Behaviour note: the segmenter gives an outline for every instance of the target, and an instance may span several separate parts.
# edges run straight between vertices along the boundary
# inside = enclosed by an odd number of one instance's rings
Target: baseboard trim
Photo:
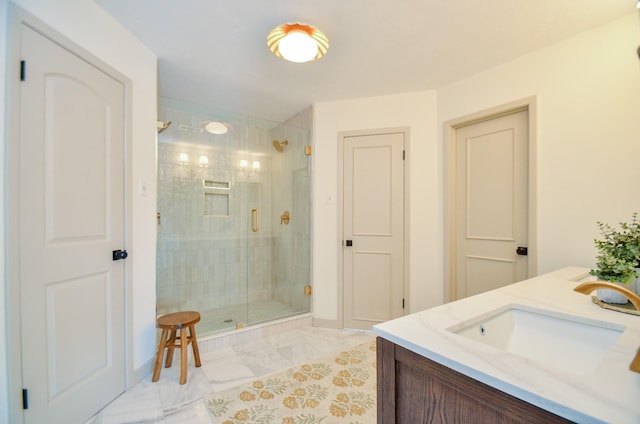
[[[337,329],[341,329],[340,323],[336,320],[332,320],[320,319],[314,317],[313,320],[313,326],[316,327],[320,327]]]
[[[130,390],[134,386],[150,375],[152,373],[155,360],[155,354],[154,357],[146,361],[143,365],[138,368],[133,370],[130,374],[130,377],[127,382],[126,386],[126,390]]]

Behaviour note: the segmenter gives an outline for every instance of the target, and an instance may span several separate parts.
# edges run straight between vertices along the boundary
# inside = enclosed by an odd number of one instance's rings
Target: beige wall
[[[438,138],[442,144],[442,124],[450,119],[529,96],[538,96],[537,180],[538,274],[569,265],[592,267],[595,261],[594,237],[598,237],[596,220],[614,224],[630,218],[633,211],[640,211],[640,62],[636,50],[640,44],[640,27],[637,12],[609,24],[438,90]]]
[[[157,87],[157,57],[139,42],[91,0],[15,0],[14,3],[88,51],[121,73],[133,83],[130,102],[132,115],[129,165],[132,169],[132,178],[128,181],[131,192],[132,222],[131,244],[125,247],[132,253],[126,264],[132,269],[130,288],[131,315],[129,322],[131,332],[128,345],[130,362],[129,367],[130,376],[145,373],[155,353],[155,216],[156,202],[155,179],[155,156]],[[8,370],[3,360],[0,364],[0,422],[7,422],[8,396],[5,385],[8,380]],[[6,102],[6,90],[4,85],[6,73],[5,55],[1,54],[0,62],[1,78],[0,93]],[[0,299],[0,324],[6,317],[6,309],[3,296],[7,281],[3,281]],[[0,331],[0,359],[4,359],[4,353],[10,342],[4,332]],[[138,195],[138,186],[141,180],[148,184],[148,194],[145,198]],[[0,113],[0,126],[3,142],[7,143],[5,133],[6,115]],[[2,0],[0,4],[0,21],[7,13],[8,1]],[[7,38],[4,33],[0,37],[0,54],[5,48]],[[2,196],[0,212],[6,207]],[[4,228],[0,240],[5,240]],[[0,111],[4,111],[5,105],[4,101]],[[3,33],[7,26],[1,25]],[[10,327],[18,324],[10,322]]]
[[[410,310],[415,311],[436,305],[442,297],[442,288],[441,233],[439,223],[441,219],[440,200],[441,196],[440,179],[440,156],[436,124],[436,97],[433,91],[413,93],[315,104],[314,111],[313,197],[313,282],[314,286],[313,307],[315,319],[323,321],[334,321],[338,319],[338,254],[342,251],[341,242],[337,232],[338,215],[338,134],[343,131],[404,127],[408,127],[410,132],[408,159],[410,170],[409,194],[411,235],[410,280],[411,299]]]
[[[635,53],[640,41],[640,29],[637,12],[624,18],[435,91],[374,98],[319,103],[315,105],[314,204],[314,311],[317,319],[330,321],[338,319],[337,256],[341,248],[337,233],[337,203],[327,204],[327,194],[337,194],[338,132],[405,125],[411,127],[410,228],[411,245],[410,312],[443,303],[443,126],[446,121],[530,96],[537,96],[538,127],[537,154],[537,180],[538,274],[569,265],[592,267],[594,262],[593,238],[598,236],[595,221],[617,222],[629,219],[632,211],[640,211],[640,61]]]

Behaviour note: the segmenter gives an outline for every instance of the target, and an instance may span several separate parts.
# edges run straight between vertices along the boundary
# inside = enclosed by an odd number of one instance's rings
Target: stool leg
[[[174,349],[176,345],[176,331],[178,330],[172,329],[169,334],[170,334],[169,339],[167,343],[167,355],[166,359],[165,368],[167,368],[171,367],[173,358],[174,350]]]
[[[189,329],[189,338],[191,345],[192,343],[192,348],[194,356],[195,364],[196,367],[200,367],[201,363],[199,355],[199,350],[195,331],[195,327],[192,325],[188,327]]]
[[[160,340],[158,348],[157,356],[153,373],[152,382],[157,382],[160,376],[160,375],[166,342],[167,334],[168,330],[164,329],[162,331]]]
[[[188,344],[187,337],[184,327],[180,331],[180,339],[181,361],[180,386],[186,383],[187,379],[188,360],[187,353],[187,348]]]

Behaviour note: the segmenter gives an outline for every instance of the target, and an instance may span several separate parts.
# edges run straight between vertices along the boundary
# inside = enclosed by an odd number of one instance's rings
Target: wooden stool
[[[165,366],[167,368],[171,367],[174,352],[174,348],[179,347],[181,352],[181,364],[180,385],[185,384],[187,380],[188,359],[187,352],[187,346],[191,343],[196,367],[200,367],[201,364],[194,325],[200,321],[200,313],[193,311],[186,311],[182,312],[170,313],[157,318],[157,328],[162,329],[152,380],[153,383],[159,380],[165,348],[168,350]]]

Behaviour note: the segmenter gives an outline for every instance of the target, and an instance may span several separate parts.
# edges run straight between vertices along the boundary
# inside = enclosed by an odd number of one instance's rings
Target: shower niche
[[[310,299],[305,288],[310,282],[310,157],[306,154],[310,139],[310,130],[302,126],[276,123],[166,98],[159,98],[159,121],[172,123],[158,134],[157,157],[158,208],[157,243],[157,314],[163,314],[183,310],[198,310],[202,317],[198,327],[198,335],[215,333],[309,312]],[[289,212],[287,223],[281,217],[284,210]]]

